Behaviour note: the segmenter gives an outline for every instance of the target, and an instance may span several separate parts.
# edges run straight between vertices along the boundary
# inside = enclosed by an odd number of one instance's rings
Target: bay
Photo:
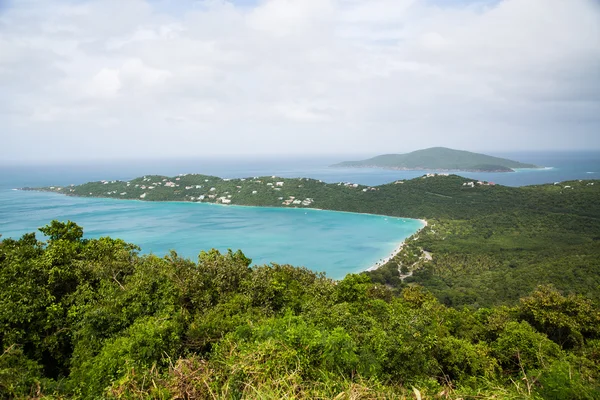
[[[397,171],[378,169],[329,168],[328,165],[344,160],[366,158],[360,155],[354,157],[340,156],[298,157],[208,158],[165,160],[107,161],[77,165],[66,163],[50,165],[0,165],[0,232],[3,236],[16,238],[27,232],[31,232],[53,220],[72,220],[84,227],[86,237],[118,237],[141,246],[143,252],[163,255],[173,248],[182,256],[195,259],[200,251],[216,248],[221,251],[241,249],[256,264],[274,262],[305,266],[316,271],[325,271],[331,278],[341,278],[348,273],[364,270],[391,253],[400,243],[421,228],[421,221],[378,216],[313,210],[219,206],[204,204],[166,203],[74,198],[48,193],[13,191],[17,187],[78,184],[98,180],[128,179],[147,174],[176,175],[180,173],[200,173],[229,178],[272,175],[284,177],[308,177],[330,182],[351,182],[369,185],[377,185],[420,176],[429,171]],[[597,179],[600,175],[600,152],[531,152],[492,154],[548,167],[544,169],[521,170],[511,173],[457,173],[463,176],[510,186],[519,186],[577,179]]]
[[[195,259],[200,251],[215,248],[223,252],[240,249],[257,265],[276,263],[303,266],[318,272],[325,271],[330,278],[341,279],[347,274],[363,271],[391,253],[401,242],[422,227],[422,223],[416,220],[318,210],[225,206],[206,204],[170,202],[166,203],[67,197],[59,194],[0,190],[0,232],[6,237],[18,238],[25,233],[33,231],[54,219],[63,221],[72,220],[84,227],[85,237],[94,238],[105,236],[117,237],[140,246],[143,253],[152,253],[162,256],[175,249],[180,256]]]

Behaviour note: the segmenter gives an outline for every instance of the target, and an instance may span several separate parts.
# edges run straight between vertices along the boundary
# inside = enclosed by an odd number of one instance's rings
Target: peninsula
[[[235,205],[299,208],[316,208],[330,210],[377,214],[422,219],[440,216],[457,216],[464,217],[478,213],[482,210],[492,210],[499,201],[505,203],[505,207],[537,207],[541,199],[534,200],[531,204],[525,198],[519,203],[514,201],[528,191],[522,188],[510,188],[483,181],[478,181],[444,173],[440,174],[430,173],[414,179],[397,181],[379,186],[367,186],[349,182],[328,183],[310,178],[285,178],[269,176],[230,179],[198,174],[182,174],[178,176],[147,175],[126,181],[114,180],[104,180],[77,185],[34,188],[21,188],[21,190],[44,191],[79,197],[93,197],[149,201],[178,201]]]
[[[514,172],[514,168],[540,168],[539,166],[487,155],[465,151],[452,149],[441,147],[432,148],[420,150],[405,154],[391,154],[381,155],[368,159],[360,161],[346,161],[330,166],[334,167],[371,168],[379,168],[399,170],[425,170],[448,171],[489,172]]]

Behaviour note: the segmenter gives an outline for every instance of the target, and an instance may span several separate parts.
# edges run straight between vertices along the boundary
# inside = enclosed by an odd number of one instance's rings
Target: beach
[[[388,257],[382,259],[367,269],[365,270],[368,271],[373,271],[378,269],[382,266],[389,262],[392,259],[398,254],[400,253],[406,243],[407,238],[406,240],[401,243],[400,244]],[[423,229],[428,226],[428,222],[426,220],[420,219],[419,219],[423,224],[423,226],[414,234],[416,235],[417,234]]]

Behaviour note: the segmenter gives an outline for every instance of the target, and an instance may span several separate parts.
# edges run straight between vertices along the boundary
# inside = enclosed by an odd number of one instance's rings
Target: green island
[[[456,399],[599,399],[600,391],[600,181],[588,180],[512,188],[445,174],[428,176],[372,187],[346,183],[329,184],[315,180],[262,177],[230,180],[201,175],[147,176],[127,181],[103,181],[68,187],[24,188],[78,196],[157,201],[186,201],[259,206],[306,207],[425,219],[429,225],[407,240],[399,253],[379,269],[333,281],[323,274],[288,265],[252,266],[242,252],[201,251],[197,260],[183,259],[174,251],[164,257],[139,254],[139,247],[115,238],[85,239],[82,228],[72,222],[54,221],[39,230],[46,236],[42,241],[33,233],[0,242],[0,397],[17,398],[213,399],[217,398]]]
[[[541,168],[539,166],[473,152],[452,149],[440,147],[419,150],[404,154],[392,154],[380,155],[369,159],[358,161],[345,161],[331,166],[334,167],[373,168],[380,168],[402,170],[433,170],[483,172],[514,172],[514,168]]]

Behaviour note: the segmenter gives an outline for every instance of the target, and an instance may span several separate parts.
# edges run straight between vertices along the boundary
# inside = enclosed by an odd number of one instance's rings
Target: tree
[[[520,310],[520,317],[528,322],[540,332],[544,333],[552,340],[564,348],[581,347],[586,339],[600,338],[600,311],[591,301],[580,296],[574,295],[563,296],[560,292],[551,286],[539,286],[536,291],[526,298],[521,299]]]
[[[50,224],[38,229],[49,238],[49,241],[53,241],[64,240],[68,241],[75,242],[81,241],[83,234],[83,229],[75,223],[71,221],[67,221],[66,223],[53,220]]]

